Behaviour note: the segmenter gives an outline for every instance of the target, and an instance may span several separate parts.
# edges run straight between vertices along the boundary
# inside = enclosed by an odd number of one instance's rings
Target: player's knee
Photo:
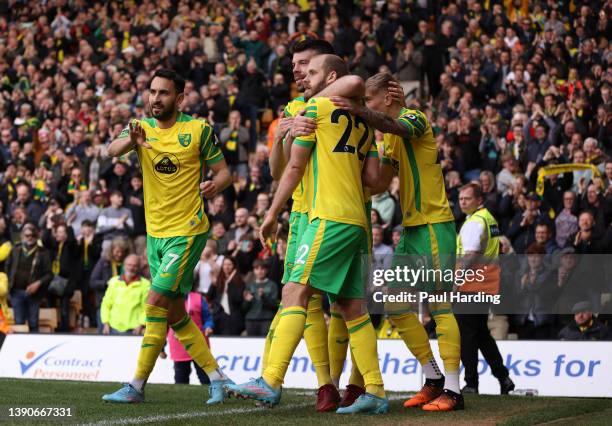
[[[148,294],[146,303],[155,306],[166,309],[168,309],[170,305],[171,300],[166,296],[156,291],[155,289],[151,288]]]
[[[307,287],[308,286],[293,282],[289,282],[283,287],[282,296],[282,303],[283,307],[297,306],[301,306],[306,307],[308,302],[308,298],[310,294]]]
[[[362,301],[361,299],[339,299],[336,303],[339,311],[342,315],[345,321],[350,321],[362,316],[365,312]]]

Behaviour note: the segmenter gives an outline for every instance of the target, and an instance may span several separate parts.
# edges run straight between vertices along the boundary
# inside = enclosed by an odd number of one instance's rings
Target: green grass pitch
[[[510,396],[466,396],[466,410],[452,413],[427,413],[417,409],[407,410],[402,407],[402,401],[409,395],[393,393],[388,394],[392,401],[390,414],[377,416],[343,416],[332,413],[316,413],[314,409],[314,391],[285,390],[281,404],[273,409],[257,408],[252,401],[232,399],[220,406],[208,407],[203,404],[208,390],[201,386],[173,385],[148,385],[146,389],[147,403],[135,405],[122,405],[103,403],[100,395],[118,389],[118,383],[92,383],[68,381],[52,381],[13,379],[0,379],[0,424],[28,425],[33,424],[88,424],[111,425],[145,424],[182,425],[267,425],[316,425],[332,423],[336,426],[343,425],[365,425],[450,424],[473,425],[590,424],[600,425],[609,424],[612,417],[612,399],[528,397]],[[73,417],[54,420],[46,419],[11,419],[7,417],[8,407],[72,407]]]

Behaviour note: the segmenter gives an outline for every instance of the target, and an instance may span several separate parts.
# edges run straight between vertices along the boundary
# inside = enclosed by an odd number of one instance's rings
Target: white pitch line
[[[260,407],[253,408],[234,408],[226,410],[216,411],[201,411],[163,415],[159,415],[142,417],[122,418],[91,423],[82,424],[81,426],[99,426],[122,425],[162,422],[173,420],[197,418],[238,414],[245,414],[265,411],[267,409]],[[273,409],[275,411],[300,408],[311,406],[312,402],[306,403],[283,405]],[[409,394],[397,394],[387,398],[392,401],[406,398]],[[300,395],[307,392],[296,392],[291,395]]]
[[[143,417],[121,418],[113,420],[108,420],[92,423],[83,424],[82,426],[99,426],[120,425],[124,425],[161,422],[173,420],[218,416],[237,414],[247,414],[266,410],[265,408],[259,407],[253,408],[235,408],[219,411],[201,411],[163,415],[159,415]],[[308,403],[294,404],[285,405],[274,409],[275,411],[289,409],[301,408],[312,405],[312,401]]]

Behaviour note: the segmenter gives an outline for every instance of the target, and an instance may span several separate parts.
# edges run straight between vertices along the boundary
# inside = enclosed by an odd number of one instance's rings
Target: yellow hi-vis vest
[[[459,291],[468,292],[476,292],[483,291],[489,294],[499,294],[500,271],[498,261],[500,249],[500,244],[499,239],[500,233],[498,224],[496,220],[487,209],[483,207],[475,212],[467,218],[463,226],[471,221],[476,221],[485,226],[485,231],[482,236],[483,244],[486,238],[486,245],[482,255],[487,264],[477,263],[471,265],[471,269],[475,270],[480,269],[485,279],[480,281],[477,279],[466,281],[463,285],[459,287]],[[457,255],[460,257],[465,255],[460,233],[457,234]]]

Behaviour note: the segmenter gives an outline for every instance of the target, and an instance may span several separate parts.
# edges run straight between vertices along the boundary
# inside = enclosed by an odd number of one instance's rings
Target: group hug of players
[[[380,73],[365,81],[350,75],[346,64],[326,41],[308,39],[295,44],[292,54],[294,79],[302,95],[288,104],[277,129],[270,159],[271,174],[280,184],[259,232],[263,244],[276,236],[278,217],[291,196],[293,200],[281,304],[266,339],[261,378],[237,385],[222,372],[180,303],[184,300],[175,293],[187,288],[181,280],[189,281],[190,262],[185,252],[201,253],[201,242],[190,235],[167,264],[169,245],[164,239],[182,237],[168,234],[150,236],[149,215],[162,214],[147,210],[149,257],[157,256],[151,295],[146,305],[147,323],[134,380],[103,399],[110,402],[143,402],[144,388],[169,325],[194,360],[211,378],[209,405],[219,403],[231,396],[249,398],[269,407],[280,403],[282,383],[296,347],[304,336],[318,379],[316,410],[341,413],[387,413],[389,406],[378,361],[376,333],[364,304],[364,257],[371,253],[370,195],[386,191],[394,175],[399,175],[403,231],[393,259],[398,264],[403,256],[423,255],[433,268],[453,268],[456,245],[455,221],[447,200],[441,167],[437,163],[438,152],[429,121],[421,111],[405,108],[402,89],[390,74]],[[387,313],[405,343],[422,367],[426,380],[420,392],[404,402],[404,407],[419,407],[427,411],[451,411],[465,408],[459,385],[460,334],[450,303],[428,303],[434,320],[444,375],[433,356],[427,334],[412,307],[397,308]],[[144,120],[128,128],[109,154],[121,155],[135,148],[142,165],[147,198],[147,174],[156,179],[155,169],[148,173],[146,163],[155,164],[156,145],[145,143],[150,133],[165,138],[180,122],[162,130],[163,84],[152,79],[150,107],[157,122]],[[199,186],[204,197],[215,194],[230,182],[207,122],[193,119],[201,126],[200,157],[212,169],[214,179]],[[341,397],[338,387],[349,346],[353,366],[348,385]],[[162,278],[177,265],[182,269],[171,288],[164,287]],[[453,283],[422,283],[422,291],[440,292]],[[332,308],[328,327],[325,322],[322,307],[323,297],[328,297]],[[374,128],[384,133],[383,147],[376,147]]]

